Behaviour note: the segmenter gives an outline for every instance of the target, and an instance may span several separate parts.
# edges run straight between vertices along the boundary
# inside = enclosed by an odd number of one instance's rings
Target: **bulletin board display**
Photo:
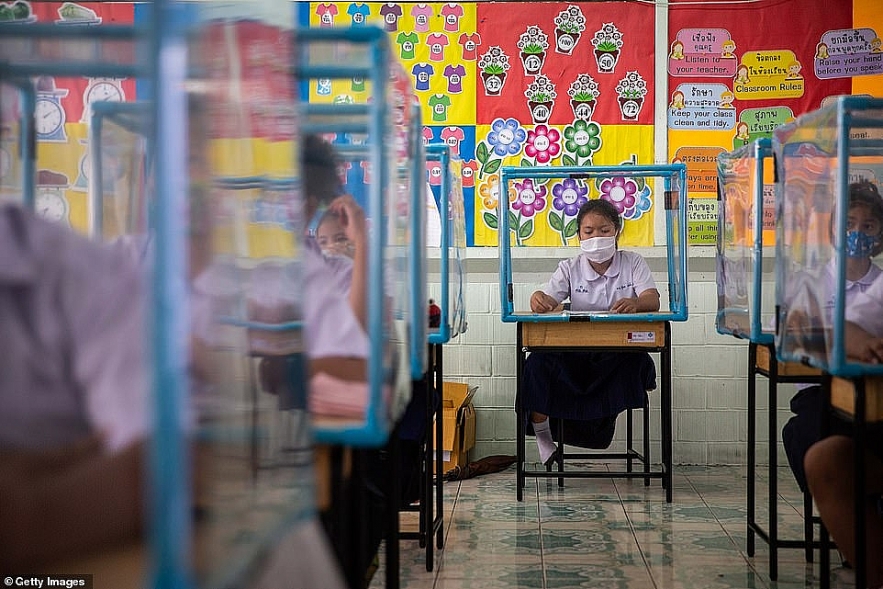
[[[667,62],[669,93],[667,119],[670,160],[688,165],[688,242],[697,245],[714,245],[717,231],[717,186],[714,161],[718,154],[745,146],[759,138],[770,138],[775,128],[829,103],[836,96],[850,94],[883,95],[883,14],[874,0],[858,0],[832,3],[819,0],[769,0],[755,3],[701,6],[671,3],[669,14],[669,51]]]
[[[45,217],[85,232],[88,218],[87,196],[89,160],[87,136],[92,104],[97,101],[126,101],[135,99],[136,85],[134,80],[117,78],[57,77],[43,76],[34,80],[36,95],[35,131],[36,151],[35,206]],[[13,2],[0,2],[0,22],[15,22],[25,26],[35,23],[104,25],[111,24],[131,24],[135,19],[134,4],[116,3],[32,2],[17,0]],[[0,97],[0,198],[21,198],[21,156],[18,137],[21,112],[21,94],[12,86],[4,84]],[[32,44],[29,48],[9,48],[15,52],[23,50],[43,58],[66,57],[77,60],[112,59],[105,53],[111,46],[85,43],[76,47],[77,55],[54,55],[60,51],[70,51],[70,45],[31,40],[20,40],[14,42]],[[132,45],[120,44],[115,49],[123,52],[135,50]],[[130,55],[112,55],[115,61],[130,61]]]
[[[389,33],[391,48],[413,80],[414,88],[423,108],[424,142],[445,141],[462,160],[468,245],[497,245],[497,204],[501,197],[497,173],[502,165],[608,165],[653,163],[653,62],[654,8],[645,4],[614,2],[594,4],[589,11],[581,4],[555,2],[531,4],[528,11],[522,3],[416,3],[320,2],[300,5],[299,21],[310,26],[382,26]],[[621,246],[652,246],[656,195],[649,185],[638,191],[601,191],[593,184],[574,179],[568,183],[527,185],[506,195],[513,215],[522,222],[513,225],[513,237],[525,245],[556,246],[577,244],[575,216],[581,204],[591,198],[605,198],[616,204],[626,220]],[[311,101],[359,102],[367,90],[363,80],[316,81],[307,91]],[[430,169],[430,182],[437,194],[440,182]]]

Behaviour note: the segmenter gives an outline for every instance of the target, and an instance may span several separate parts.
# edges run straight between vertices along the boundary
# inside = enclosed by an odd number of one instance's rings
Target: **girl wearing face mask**
[[[846,257],[845,305],[848,310],[860,294],[868,290],[883,272],[871,259],[883,252],[883,199],[873,183],[865,181],[851,184],[849,188],[849,206],[847,214]],[[804,470],[804,458],[810,446],[821,439],[821,417],[825,405],[821,387],[817,385],[797,385],[798,391],[789,403],[793,414],[782,430],[782,438],[789,464],[802,491],[807,488]],[[835,302],[835,268],[833,262],[826,266],[823,279],[827,284],[829,294],[824,310],[826,323],[830,324]],[[851,426],[835,418],[830,421],[830,434],[850,434]]]
[[[645,407],[647,391],[655,388],[655,366],[648,353],[584,352],[534,352],[527,359],[524,369],[524,401],[538,445],[541,460],[548,464],[554,457],[555,448],[548,417],[565,419],[565,439],[566,443],[592,448],[606,448],[613,436],[616,417],[624,409]],[[591,200],[579,209],[577,220],[581,252],[574,257],[560,262],[545,288],[533,293],[530,300],[531,310],[537,314],[558,310],[563,302],[569,298],[572,311],[589,311],[619,313],[655,312],[660,308],[660,296],[647,263],[639,254],[618,250],[618,239],[622,229],[622,220],[613,204],[604,200]]]

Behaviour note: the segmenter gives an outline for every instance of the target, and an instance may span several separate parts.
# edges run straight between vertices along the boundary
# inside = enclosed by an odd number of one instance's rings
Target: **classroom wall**
[[[688,302],[690,318],[685,322],[672,324],[673,459],[676,464],[747,464],[747,342],[716,333],[714,322],[717,305],[713,248],[692,247],[689,262]],[[516,423],[514,414],[516,325],[500,320],[499,261],[491,248],[470,248],[466,254],[468,331],[443,347],[445,379],[479,385],[474,401],[477,417],[477,443],[470,456],[471,460],[494,454],[514,455]],[[533,284],[522,284],[521,288],[532,291],[544,284],[559,260],[567,254],[563,248],[550,249],[548,257],[531,257],[530,264],[534,278]],[[767,381],[761,376],[758,380],[758,464],[767,464]],[[654,461],[659,461],[659,395],[651,392],[651,451]],[[777,405],[778,437],[790,414],[788,402],[794,393],[794,385],[780,385]],[[652,254],[647,257],[658,283],[666,281],[664,257]],[[623,413],[618,424],[613,446],[624,448],[625,424]],[[532,438],[528,438],[527,457],[536,457],[536,448]],[[778,445],[779,465],[786,465],[780,441]]]

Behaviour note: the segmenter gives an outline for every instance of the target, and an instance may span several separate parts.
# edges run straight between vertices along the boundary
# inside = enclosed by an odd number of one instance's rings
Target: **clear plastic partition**
[[[774,169],[771,145],[769,139],[760,139],[749,145],[720,155],[717,160],[719,205],[717,248],[717,276],[718,308],[715,327],[720,334],[729,334],[758,343],[772,343],[774,338],[775,297],[774,252],[775,222],[774,208],[775,204]]]
[[[450,262],[451,280],[450,309],[451,337],[467,332],[466,297],[466,287],[467,283],[465,266],[467,242],[466,229],[465,199],[463,194],[462,171],[462,160],[456,157],[451,159],[449,173],[450,177],[449,218],[451,235],[450,242],[450,252],[452,256]]]
[[[687,274],[685,201],[686,195],[686,167],[682,164],[667,165],[639,165],[560,167],[549,166],[503,167],[501,171],[500,226],[500,280],[502,321],[507,322],[568,321],[574,319],[601,321],[683,321],[687,319],[686,278]],[[530,306],[531,293],[541,288],[551,275],[555,269],[544,262],[538,265],[538,259],[548,257],[549,252],[535,253],[540,248],[520,246],[533,230],[533,215],[545,207],[547,199],[552,201],[552,227],[557,226],[571,248],[561,252],[561,259],[574,258],[574,264],[588,266],[588,258],[583,262],[575,259],[582,255],[578,234],[577,217],[581,206],[593,199],[609,200],[622,219],[622,228],[617,240],[627,239],[629,229],[627,221],[641,198],[663,209],[656,213],[664,215],[666,231],[666,275],[664,280],[655,282],[661,296],[660,311],[634,314],[611,312],[607,300],[576,309],[566,304],[574,293],[560,301],[564,306],[548,313],[533,313]],[[650,271],[637,252],[626,252],[619,259],[621,264],[635,264]]]
[[[24,104],[27,100],[26,92],[33,92],[30,84],[19,85],[7,83],[0,81],[0,203],[7,202],[21,202],[24,196],[23,185],[25,163],[23,159],[25,143],[23,139],[28,121],[21,116]]]
[[[428,322],[426,318],[426,303],[428,294],[427,275],[427,198],[431,198],[426,189],[426,183],[421,181],[426,159],[421,133],[422,129],[421,108],[414,96],[408,121],[409,129],[406,158],[400,166],[401,185],[408,188],[411,195],[410,208],[411,225],[409,229],[409,261],[410,316],[412,329],[410,333],[411,353],[411,373],[412,379],[418,380],[423,378],[428,366],[428,349],[426,345],[428,334]]]
[[[189,312],[190,366],[188,370],[195,466],[193,484],[196,513],[193,538],[194,576],[199,587],[212,588],[270,585],[264,577],[280,543],[316,515],[310,410],[314,400],[310,394],[307,336],[311,310],[307,301],[309,268],[303,238],[306,225],[301,191],[300,138],[294,79],[289,68],[293,57],[293,21],[290,5],[270,0],[244,5],[209,2],[190,4],[189,64],[186,95],[188,150],[182,157],[187,169],[186,283]],[[158,221],[169,211],[156,211]],[[332,567],[330,561],[311,565]],[[292,553],[285,558],[305,559]]]
[[[136,81],[147,78],[152,52],[145,50],[146,32],[134,25],[134,6],[51,2],[7,2],[0,9],[0,199],[22,205],[22,212],[4,208],[4,237],[21,248],[3,249],[9,263],[15,250],[23,254],[14,265],[40,277],[4,303],[17,299],[29,310],[3,314],[21,328],[4,331],[8,339],[14,332],[29,334],[27,345],[7,339],[10,348],[17,350],[0,369],[0,403],[4,408],[0,452],[4,457],[4,480],[12,491],[4,496],[5,506],[21,515],[30,528],[12,534],[29,567],[49,569],[58,562],[76,563],[87,555],[111,558],[118,548],[146,552],[143,515],[155,498],[149,487],[148,447],[156,439],[151,429],[155,419],[149,326],[150,292],[148,267],[134,263],[124,253],[86,239],[88,174],[81,164],[86,150],[90,108],[98,102],[122,97],[113,91],[133,93]],[[15,469],[16,454],[40,464],[43,456],[58,455],[58,462],[43,472]],[[48,512],[57,513],[36,534],[33,523]],[[11,424],[29,434],[10,444]],[[10,359],[28,369],[26,380],[19,380]],[[144,581],[147,559],[142,568],[132,567],[138,585]],[[12,540],[1,539],[3,557],[12,556]],[[79,530],[76,542],[56,542],[71,530]],[[65,334],[43,331],[42,325],[64,326]],[[174,529],[187,537],[188,520]],[[16,506],[16,496],[29,499]]]
[[[775,130],[773,140],[778,178],[776,198],[776,295],[778,310],[777,354],[781,360],[805,362],[839,376],[849,376],[866,373],[883,373],[883,367],[861,363],[845,354],[845,312],[861,290],[866,290],[879,270],[879,247],[858,247],[863,241],[879,239],[879,235],[862,238],[858,218],[863,215],[878,216],[880,184],[883,172],[883,100],[858,97],[840,97],[829,105],[800,117],[794,122]]]
[[[149,140],[152,115],[149,102],[101,102],[93,105],[88,143],[80,163],[81,173],[88,181],[89,234],[109,241],[125,235],[147,235],[149,231],[149,196],[153,190],[152,157]],[[92,157],[93,153],[101,155],[96,159]]]
[[[439,273],[440,279],[438,284],[431,285],[430,294],[440,309],[440,322],[429,332],[429,344],[444,344],[457,335],[466,331],[465,286],[465,270],[464,266],[466,247],[464,198],[462,188],[462,160],[452,157],[450,147],[442,143],[427,145],[427,182],[431,189],[435,207],[439,212],[440,225],[438,229],[439,239],[438,243],[440,262]]]
[[[364,253],[356,251],[354,261],[364,266],[366,319],[364,327],[369,343],[367,362],[367,400],[360,419],[340,418],[332,413],[314,416],[317,441],[362,446],[381,446],[387,439],[391,425],[404,410],[410,397],[412,372],[410,336],[412,321],[426,321],[422,306],[416,318],[410,287],[413,194],[410,185],[413,166],[410,159],[416,155],[410,140],[413,96],[398,62],[391,56],[386,32],[373,26],[343,29],[302,29],[297,32],[295,71],[301,83],[304,132],[320,136],[331,143],[340,164],[345,193],[351,195],[365,216],[368,230]]]

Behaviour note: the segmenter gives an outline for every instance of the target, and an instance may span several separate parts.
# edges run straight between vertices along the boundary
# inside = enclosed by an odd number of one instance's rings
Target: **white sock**
[[[552,437],[549,418],[547,417],[544,421],[532,423],[539,451],[541,462],[545,463],[555,452],[557,448],[555,443]]]

